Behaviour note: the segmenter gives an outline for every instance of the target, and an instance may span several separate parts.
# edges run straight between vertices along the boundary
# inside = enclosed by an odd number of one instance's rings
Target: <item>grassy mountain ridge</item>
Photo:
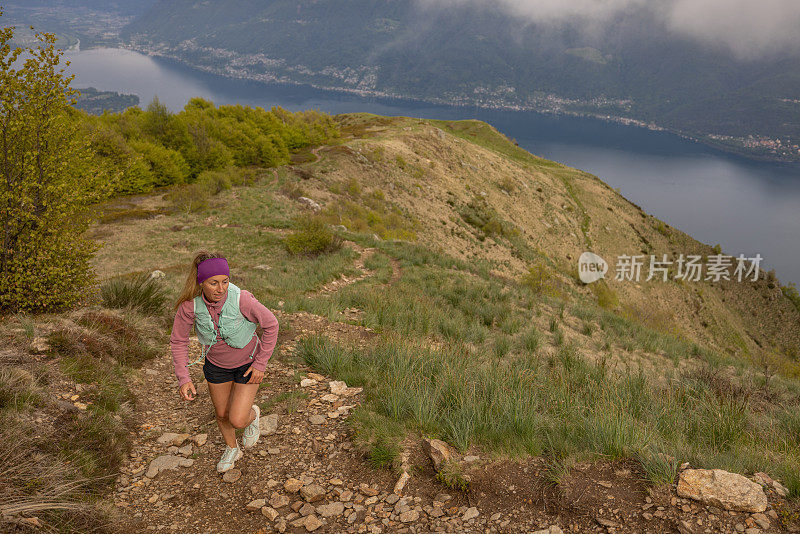
[[[617,302],[606,306],[659,331],[712,347],[727,357],[758,358],[772,351],[793,359],[800,344],[799,312],[782,291],[774,274],[761,271],[758,281],[685,282],[673,280],[676,265],[670,267],[670,281],[645,281],[650,253],[675,260],[680,253],[702,255],[704,263],[714,249],[649,215],[593,175],[536,157],[516,145],[483,121],[442,121],[354,114],[336,116],[342,129],[355,133],[336,144],[300,152],[311,161],[281,171],[282,181],[300,177],[296,187],[324,207],[328,223],[345,225],[349,230],[374,232],[385,238],[410,240],[464,262],[483,262],[491,272],[508,280],[519,280],[533,266],[541,266],[561,297]],[[603,286],[585,286],[577,280],[577,258],[588,249],[604,257],[611,267]],[[613,280],[616,258],[622,254],[646,256],[640,282]],[[100,260],[98,266],[105,277],[120,274]],[[231,223],[249,225],[246,215],[237,215]]]
[[[150,195],[137,199],[115,201],[107,223],[97,227],[94,236],[106,244],[96,256],[95,269],[104,281],[160,269],[171,292],[181,286],[184,266],[197,248],[220,249],[234,262],[232,277],[268,307],[291,316],[308,313],[334,324],[344,322],[399,339],[370,354],[311,339],[300,354],[314,369],[365,388],[372,400],[359,431],[382,458],[406,432],[426,431],[462,448],[470,445],[574,459],[593,454],[639,459],[654,484],[672,481],[676,461],[746,473],[763,470],[780,478],[795,495],[800,489],[795,436],[800,369],[797,353],[800,313],[771,274],[762,272],[757,282],[644,282],[609,280],[585,286],[577,280],[576,260],[583,250],[593,250],[613,265],[618,254],[712,254],[714,249],[650,216],[593,175],[533,156],[481,121],[441,121],[354,113],[334,116],[340,135],[324,145],[300,149],[291,164],[260,172],[253,185],[221,191],[206,209],[170,211],[170,196]],[[320,205],[312,219],[330,226],[339,239],[376,251],[355,269],[352,262],[360,255],[348,247],[309,258],[289,253],[288,244],[324,242],[319,227],[298,226],[297,218],[312,203]]]
[[[565,491],[587,459],[603,468],[620,459],[634,469],[626,475],[642,493],[625,527],[637,528],[648,485],[659,487],[653,501],[689,514],[669,502],[679,464],[769,475],[786,485],[791,501],[769,492],[777,523],[784,527],[797,520],[800,491],[800,368],[796,351],[800,312],[767,272],[756,282],[617,282],[611,279],[586,286],[577,280],[577,255],[593,250],[612,264],[617,254],[710,254],[712,248],[652,217],[593,175],[529,154],[485,122],[429,120],[353,113],[309,118],[326,124],[325,144],[301,143],[273,166],[227,167],[209,174],[215,195],[196,200],[198,181],[116,198],[97,206],[101,215],[89,235],[103,245],[93,259],[101,294],[87,293],[83,307],[68,314],[7,317],[0,329],[12,342],[0,355],[0,430],[5,448],[24,435],[22,451],[46,450],[38,461],[61,467],[57,452],[82,455],[70,469],[81,471],[93,488],[68,510],[89,514],[81,524],[68,513],[66,531],[80,531],[104,520],[97,510],[86,510],[85,499],[114,499],[122,522],[172,522],[176,511],[209,514],[209,520],[263,526],[262,515],[210,513],[213,506],[230,507],[228,500],[153,502],[152,495],[171,491],[184,472],[162,475],[143,485],[142,473],[160,450],[154,440],[166,431],[208,432],[210,407],[198,367],[191,368],[204,404],[178,409],[167,345],[174,312],[167,306],[183,286],[186,266],[198,249],[222,251],[230,260],[232,281],[249,290],[280,319],[279,341],[268,371],[274,373],[258,398],[264,412],[279,413],[280,455],[247,456],[243,484],[226,485],[212,470],[218,456],[213,429],[190,474],[211,492],[232,488],[243,507],[269,476],[281,481],[305,468],[306,451],[339,470],[344,460],[314,450],[299,427],[308,423],[308,410],[292,419],[295,407],[332,409],[309,396],[297,383],[308,368],[365,390],[339,438],[359,445],[374,465],[390,467],[398,463],[403,449],[414,452],[414,481],[429,483],[431,495],[466,482],[459,470],[432,478],[427,457],[418,457],[420,436],[436,436],[489,462],[481,479],[496,477],[494,459],[523,456],[519,469],[538,463],[537,476]],[[9,487],[34,511],[42,499],[26,481],[33,464],[3,451],[2,461],[15,465]],[[67,415],[78,440],[48,439]],[[568,519],[593,529],[598,506]],[[205,115],[225,117],[232,112],[196,98]],[[541,520],[541,511],[526,500],[521,523]],[[149,297],[141,289],[156,268],[164,274]],[[119,474],[116,492],[95,476]],[[133,115],[127,112],[117,117],[131,135]],[[316,255],[296,254],[305,247],[323,250]],[[39,515],[47,522],[60,520],[57,512]],[[723,516],[726,528],[745,518]],[[602,490],[587,492],[607,506]],[[322,438],[331,428],[313,425]],[[350,482],[354,463],[344,463]]]

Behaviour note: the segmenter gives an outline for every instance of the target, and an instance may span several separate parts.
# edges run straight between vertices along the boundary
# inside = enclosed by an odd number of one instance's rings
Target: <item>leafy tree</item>
[[[0,236],[3,246],[0,252],[0,308],[8,310],[48,311],[75,305],[95,279],[88,262],[98,246],[83,235],[90,221],[86,207],[99,197],[106,176],[92,165],[93,158],[81,136],[77,134],[83,113],[72,108],[77,91],[68,87],[74,76],[64,77],[64,68],[58,68],[63,51],[55,48],[55,34],[36,32],[37,47],[11,47],[15,27],[0,29],[0,186]],[[14,64],[26,56],[23,65],[17,69]]]

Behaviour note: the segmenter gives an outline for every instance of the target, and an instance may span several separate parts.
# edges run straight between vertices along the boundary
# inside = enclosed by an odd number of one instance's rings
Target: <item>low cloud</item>
[[[758,1],[746,0],[673,0],[666,13],[667,26],[674,31],[708,43],[726,46],[738,56],[749,59],[768,54],[787,51],[796,52],[800,51],[800,3],[796,0],[762,0]]]
[[[421,7],[450,8],[461,5],[473,5],[493,9],[500,9],[519,19],[540,24],[576,24],[588,30],[594,30],[615,17],[644,9],[666,28],[676,34],[694,39],[709,45],[727,48],[740,58],[749,59],[780,52],[800,52],[800,1],[795,0],[659,0],[416,0]]]

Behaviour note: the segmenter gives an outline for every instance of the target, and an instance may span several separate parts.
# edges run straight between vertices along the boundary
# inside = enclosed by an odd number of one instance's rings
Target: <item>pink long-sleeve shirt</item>
[[[254,337],[244,348],[234,348],[228,345],[218,333],[217,342],[207,351],[206,358],[212,364],[228,369],[238,367],[250,362],[250,355],[253,353],[252,368],[263,373],[276,345],[279,327],[276,316],[255,298],[249,291],[242,289],[240,294],[239,307],[242,314],[245,318],[260,325],[263,331],[259,341]],[[176,313],[170,338],[170,346],[176,375],[180,385],[191,381],[188,366],[188,353],[189,337],[195,318],[193,299],[182,303]],[[227,295],[218,302],[212,303],[201,293],[203,299],[215,324],[218,324],[220,314]],[[260,342],[259,348],[253,355],[254,346]]]

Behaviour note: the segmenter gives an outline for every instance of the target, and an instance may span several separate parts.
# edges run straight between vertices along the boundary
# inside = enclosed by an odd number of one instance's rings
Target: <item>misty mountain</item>
[[[616,15],[590,31],[575,23],[548,24],[513,17],[506,12],[473,4],[434,9],[411,1],[381,1],[351,0],[339,2],[235,1],[197,2],[189,0],[162,0],[124,29],[121,36],[139,48],[181,59],[189,64],[219,73],[265,80],[315,84],[322,87],[365,90],[455,103],[524,106],[547,111],[564,111],[633,118],[695,135],[764,136],[800,139],[800,58],[786,53],[741,60],[728,49],[709,45],[671,32],[643,10]]]

